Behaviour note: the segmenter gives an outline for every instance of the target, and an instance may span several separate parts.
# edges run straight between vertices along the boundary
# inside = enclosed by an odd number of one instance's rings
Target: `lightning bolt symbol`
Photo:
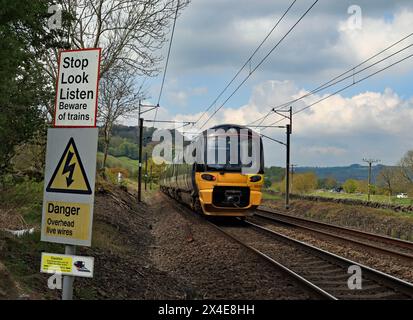
[[[74,168],[75,170],[76,163],[74,163],[70,165],[70,163],[73,157],[74,153],[73,153],[69,151],[68,155],[66,159],[65,166],[64,166],[62,174],[64,174],[69,173],[69,174],[66,178],[67,187],[68,187],[75,181],[72,179],[74,172]]]

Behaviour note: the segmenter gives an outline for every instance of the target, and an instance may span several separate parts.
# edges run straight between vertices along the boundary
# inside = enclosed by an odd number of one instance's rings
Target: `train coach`
[[[245,217],[253,214],[255,208],[260,205],[262,197],[261,191],[264,178],[264,159],[262,139],[256,132],[244,126],[225,124],[210,128],[199,134],[187,148],[192,148],[195,160],[191,165],[184,161],[183,153],[175,156],[174,163],[167,165],[159,180],[160,190],[179,201],[187,204],[195,211],[211,216],[232,216]],[[195,143],[197,147],[191,146]]]

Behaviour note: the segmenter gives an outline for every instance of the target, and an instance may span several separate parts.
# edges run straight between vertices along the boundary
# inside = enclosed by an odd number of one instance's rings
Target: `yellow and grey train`
[[[264,177],[264,157],[261,137],[254,131],[244,126],[225,124],[216,126],[204,131],[195,138],[193,143],[197,143],[198,148],[195,153],[197,153],[193,164],[189,164],[182,161],[182,156],[175,157],[174,163],[167,165],[160,177],[160,190],[179,201],[188,205],[194,210],[209,216],[234,216],[243,217],[252,215],[256,207],[260,205],[262,197],[262,189]],[[253,165],[253,161],[246,164],[241,158],[241,154],[248,155],[255,160],[254,169],[249,171]],[[237,145],[236,152],[238,156],[235,161],[232,157],[234,141]],[[219,155],[220,150],[224,157]],[[210,161],[212,156],[215,161]],[[253,148],[253,142],[257,147]]]

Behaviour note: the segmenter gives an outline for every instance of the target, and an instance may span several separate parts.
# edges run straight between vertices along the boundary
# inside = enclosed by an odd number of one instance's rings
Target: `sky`
[[[300,97],[345,71],[350,70],[366,59],[413,32],[413,1],[361,0],[345,1],[320,0],[204,127],[204,129],[220,123],[247,124],[266,115],[271,108]],[[291,0],[194,0],[178,16],[166,78],[157,119],[162,120],[196,121],[213,102],[265,37],[292,2]],[[396,164],[407,150],[412,149],[411,128],[413,117],[412,71],[413,57],[348,88],[293,116],[292,148],[291,153],[292,163],[302,166],[336,166],[362,163],[362,158],[375,158],[388,165]],[[231,94],[306,10],[310,7],[314,0],[297,0],[288,13],[261,48],[212,108],[197,124],[203,124],[208,118]],[[354,69],[355,75],[340,83],[292,104],[293,112],[303,108],[413,53],[413,46],[359,73],[364,68],[413,43],[412,36],[367,63]],[[266,166],[274,165],[283,166],[285,161],[285,147],[264,138],[265,158]],[[157,102],[162,78],[161,74],[155,78],[145,79],[149,97],[145,103],[153,104]],[[275,139],[285,140],[285,129],[268,128],[261,132]],[[268,125],[280,119],[276,114],[271,114],[263,124]],[[136,120],[126,120],[124,124],[135,125]],[[147,119],[153,119],[154,113],[146,113]],[[167,45],[162,54],[166,56]]]

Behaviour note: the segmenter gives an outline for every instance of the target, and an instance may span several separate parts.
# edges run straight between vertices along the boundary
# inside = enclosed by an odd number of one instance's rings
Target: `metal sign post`
[[[93,214],[97,142],[98,128],[76,129],[48,129],[44,194],[42,216],[41,240],[50,242],[66,244],[65,249],[65,254],[74,256],[76,249],[75,245],[91,246]],[[73,296],[73,289],[74,275],[63,275],[62,300],[71,300]]]
[[[74,276],[69,276],[65,275],[67,276],[63,276],[63,281],[62,296],[62,300],[72,300],[73,298],[73,288]],[[65,248],[65,254],[70,255],[74,255],[76,252],[76,247],[71,245],[66,245]]]

